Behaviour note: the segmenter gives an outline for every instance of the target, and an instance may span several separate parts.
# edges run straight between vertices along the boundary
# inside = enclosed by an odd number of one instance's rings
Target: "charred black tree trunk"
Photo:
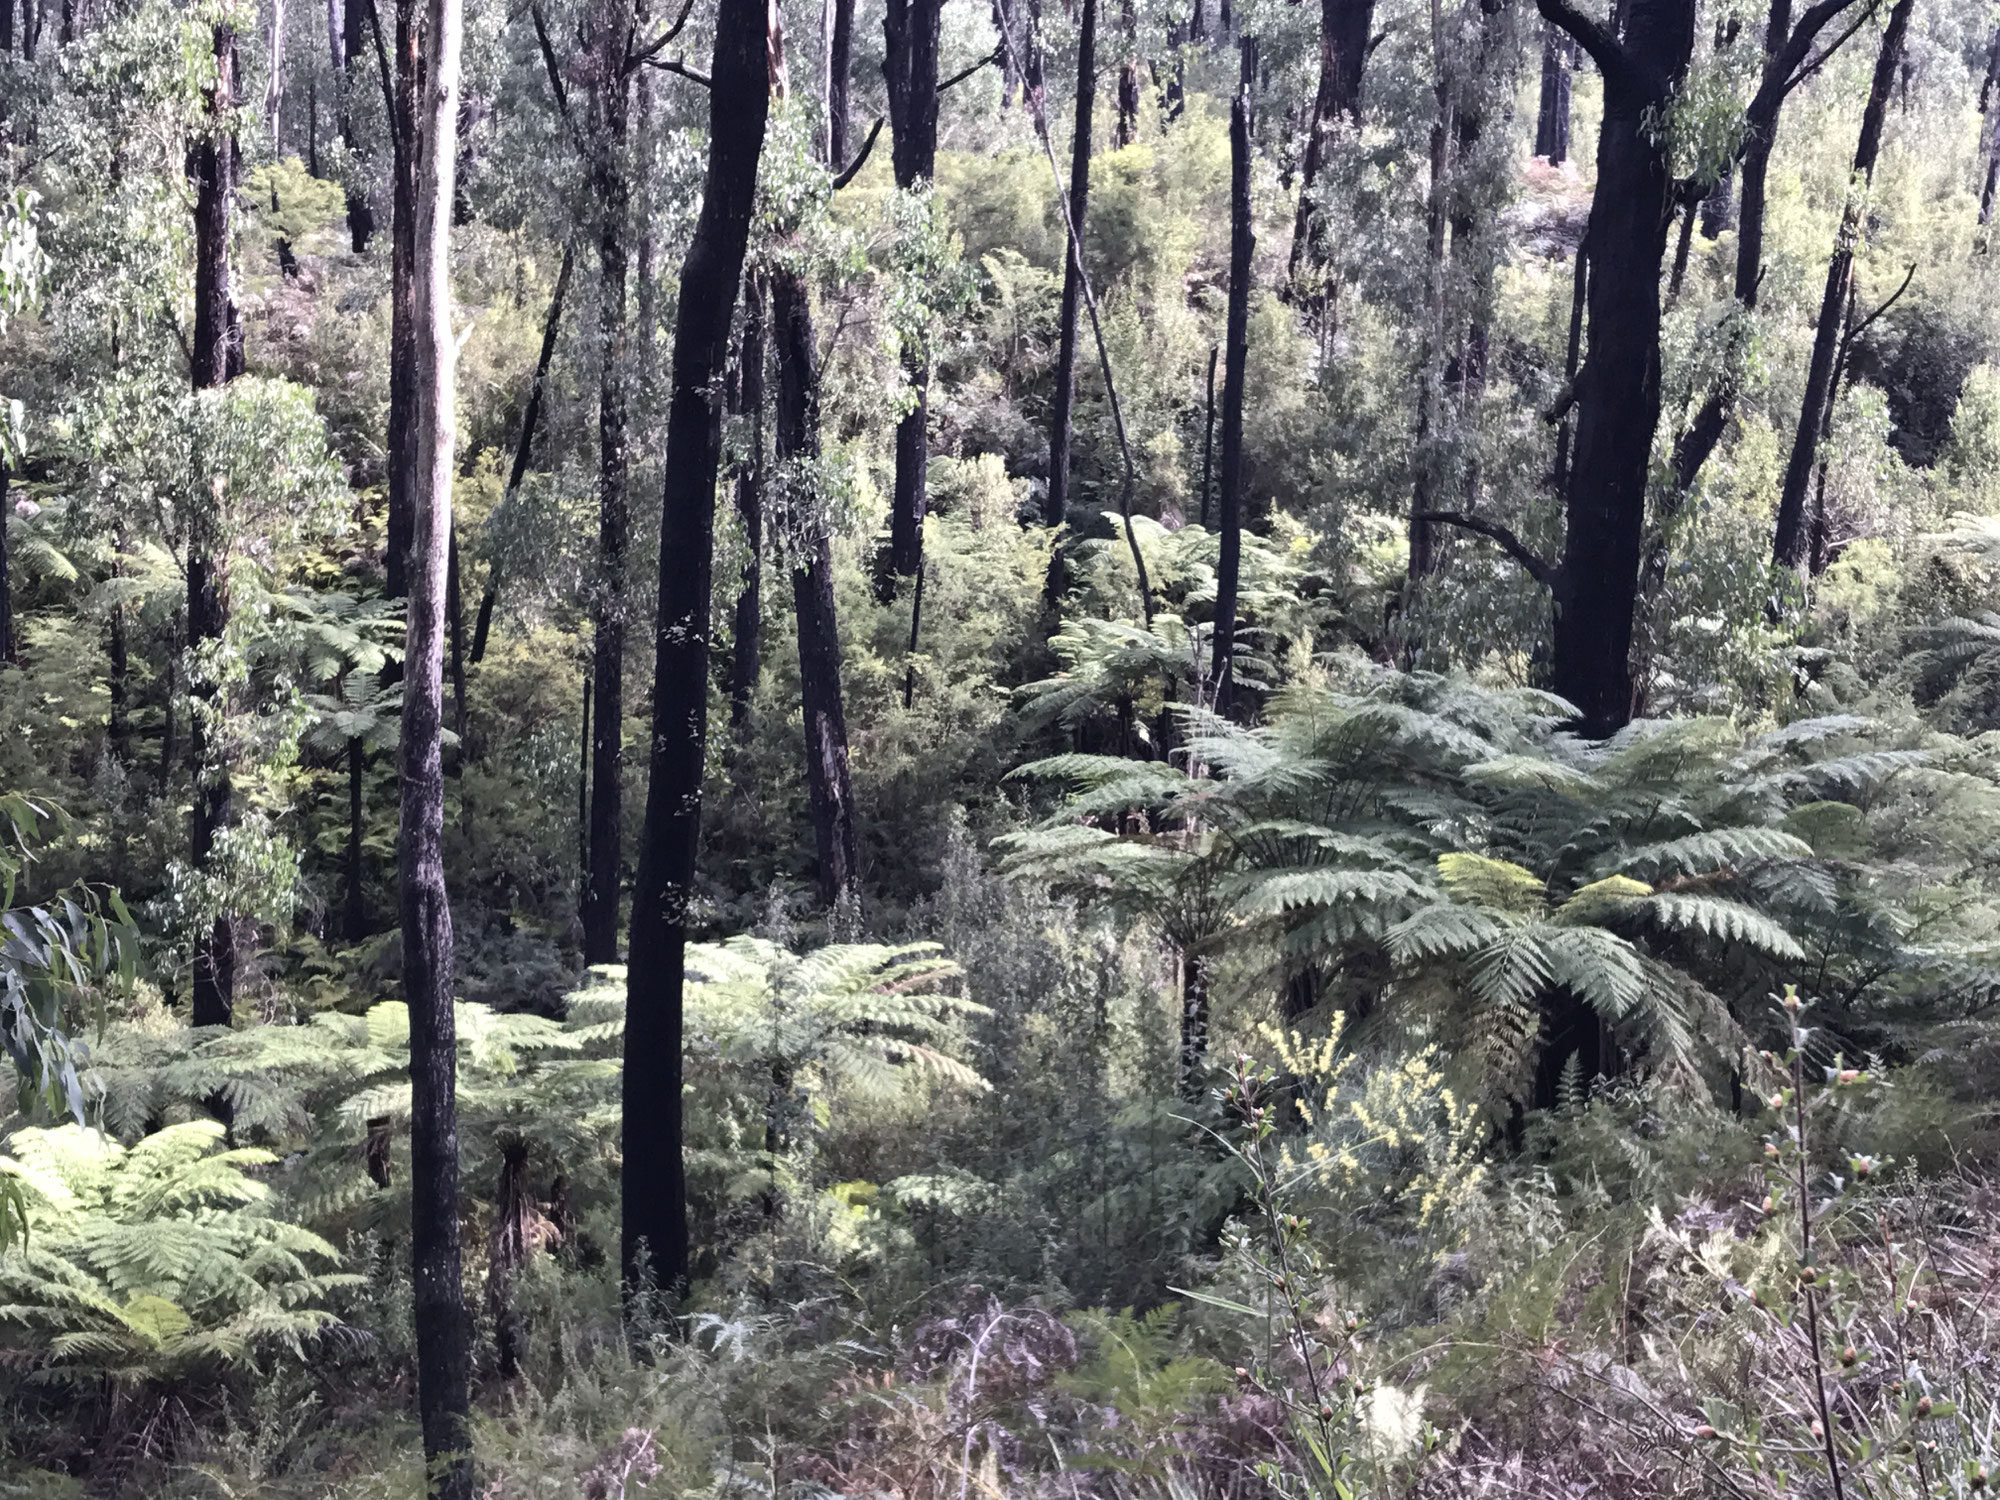
[[[506,507],[518,492],[530,463],[548,374],[554,355],[562,310],[571,277],[574,257],[573,247],[566,245],[545,319],[537,362],[522,417],[522,423],[502,504]],[[475,619],[468,659],[470,665],[479,665],[486,651],[500,581],[497,560],[490,570]]]
[[[885,70],[893,145],[894,176],[897,186],[905,191],[930,181],[934,173],[937,140],[939,63],[942,0],[889,0],[884,23],[886,45]],[[927,498],[929,349],[906,346],[902,365],[916,402],[898,426],[892,500],[890,562],[895,576],[910,577],[920,570]]]
[[[626,172],[628,97],[624,56],[631,27],[627,7],[603,0],[593,49],[593,178],[600,213],[599,386],[599,556],[593,607],[593,658],[596,729],[593,746],[589,876],[582,915],[586,964],[608,964],[617,961],[622,822],[623,696],[627,555],[630,527],[627,482],[626,234],[630,188]]]
[[[387,443],[389,472],[384,593],[392,599],[408,595],[408,561],[413,535],[419,436],[414,416],[416,347],[415,314],[416,159],[415,134],[419,63],[415,0],[396,0],[396,43],[393,91],[388,102],[393,150],[392,172],[391,357]],[[368,0],[380,39],[377,0]]]
[[[1070,484],[1070,458],[1083,272],[1074,243],[1068,249],[1058,325],[1058,359],[1051,413],[1050,452],[1045,503],[1045,522],[1054,529],[1066,522]],[[1078,38],[1078,67],[1068,202],[1070,219],[1079,243],[1086,232],[1095,85],[1095,42],[1098,0],[1082,0]],[[1052,590],[1060,586],[1059,570],[1051,574]]]
[[[766,308],[762,284],[755,276],[746,278],[743,289],[744,313],[738,364],[737,395],[738,411],[749,418],[750,447],[735,475],[734,498],[747,549],[733,612],[733,643],[731,681],[731,729],[740,736],[748,731],[761,662],[764,453],[764,387]]]
[[[126,609],[122,596],[111,601],[108,622],[108,650],[110,709],[108,728],[108,742],[112,754],[122,767],[129,768],[132,756],[131,687]],[[124,556],[127,547],[124,529],[120,525],[115,534],[112,570],[114,580],[122,581],[125,575]],[[0,480],[0,527],[4,527],[6,504],[4,480]],[[0,590],[6,585],[4,563],[0,563]]]
[[[417,1348],[419,1414],[432,1493],[446,1500],[473,1500],[474,1483],[469,1422],[469,1330],[461,1272],[455,1080],[454,937],[443,863],[443,654],[456,421],[449,257],[459,99],[461,0],[426,0],[423,114],[413,113],[405,157],[423,159],[411,176],[412,319],[411,426],[415,436],[409,581],[400,744],[401,800],[398,850],[403,976],[410,1026],[413,1317]]]
[[[8,495],[11,471],[4,454],[0,454],[0,667],[18,665],[11,594],[11,578],[7,527],[12,511]]]
[[[1660,274],[1673,198],[1667,139],[1653,126],[1686,71],[1694,45],[1694,0],[1633,0],[1623,42],[1561,0],[1540,0],[1542,15],[1574,35],[1604,74],[1604,117],[1598,146],[1597,186],[1589,223],[1588,350],[1575,384],[1577,427],[1575,459],[1567,493],[1565,546],[1554,631],[1554,688],[1578,709],[1580,729],[1593,737],[1607,736],[1629,721],[1633,704],[1630,659],[1650,451],[1660,412]]]
[[[795,510],[815,516],[811,538],[803,555],[793,559],[792,580],[797,623],[809,806],[815,837],[818,890],[830,908],[852,894],[857,855],[842,684],[842,667],[833,584],[831,538],[815,496],[801,496]],[[819,376],[808,292],[794,271],[780,269],[771,277],[771,313],[777,370],[775,456],[788,484],[804,484],[819,456]]]
[[[220,388],[240,371],[242,358],[241,334],[231,288],[231,210],[241,168],[234,121],[237,79],[236,38],[228,28],[216,25],[211,34],[217,79],[207,94],[203,138],[190,150],[189,173],[195,184],[195,316],[191,379],[196,390]],[[195,780],[190,862],[198,872],[209,867],[217,838],[231,820],[232,787],[222,720],[228,709],[216,677],[220,664],[210,660],[191,671],[191,735]],[[224,478],[217,475],[211,496],[197,497],[190,509],[187,570],[189,647],[195,661],[222,651],[229,618],[227,538],[222,509]],[[192,980],[193,1024],[228,1025],[232,1016],[237,958],[233,919],[222,912],[195,941]]]
[[[629,1295],[651,1286],[673,1296],[686,1279],[687,1218],[682,1149],[682,996],[686,939],[696,860],[707,727],[707,682],[714,506],[721,433],[714,397],[725,373],[733,314],[750,229],[758,165],[769,107],[765,6],[758,0],[719,0],[711,80],[707,169],[702,204],[681,273],[667,424],[648,803],[634,892],[622,1095],[623,1131],[621,1263]]]
[[[363,881],[364,775],[367,757],[363,741],[357,737],[347,741],[348,805],[348,834],[345,855],[344,934],[349,941],[358,941],[367,935],[367,928]]]
[[[1453,89],[1441,39],[1434,48],[1435,110],[1430,130],[1425,293],[1426,311],[1419,379],[1415,440],[1412,457],[1415,474],[1413,511],[1409,522],[1407,575],[1415,584],[1436,568],[1433,525],[1425,517],[1438,508],[1441,457],[1438,431],[1442,399],[1450,180]]]
[[[1233,652],[1236,629],[1242,517],[1242,453],[1249,287],[1255,242],[1251,195],[1251,128],[1247,89],[1240,89],[1231,106],[1231,254],[1225,343],[1219,508],[1220,541],[1211,656],[1210,693],[1215,712],[1229,714],[1234,707]]]
[[[1572,78],[1574,45],[1566,34],[1553,24],[1544,23],[1539,102],[1534,153],[1556,166],[1567,162],[1570,147]]]
[[[854,0],[826,0],[826,72],[827,116],[826,159],[837,173],[848,161],[850,141],[850,89]]]
[[[1863,197],[1850,193],[1829,265],[1798,426],[1782,484],[1773,542],[1773,563],[1782,568],[1798,571],[1809,562],[1812,518],[1808,513],[1808,494],[1823,426],[1827,423],[1835,374],[1835,361],[1852,286],[1854,249],[1862,231]],[[1888,102],[1901,62],[1913,0],[1897,0],[1889,15],[1865,108],[1852,170],[1865,186],[1872,181]]]
[[[354,115],[367,43],[364,27],[369,0],[345,0],[341,30],[342,44],[341,55],[337,63],[342,79],[339,126],[342,138],[351,158],[358,155],[359,147]],[[346,191],[346,212],[351,248],[357,254],[365,252],[375,231],[375,217],[365,191],[356,185]]]
[[[1294,281],[1308,268],[1321,269],[1329,260],[1327,219],[1314,193],[1325,159],[1327,137],[1343,119],[1356,128],[1360,124],[1362,75],[1369,49],[1374,0],[1321,0],[1319,77],[1300,170],[1300,195],[1288,267]]]
[[[1212,344],[1207,363],[1200,501],[1200,524],[1205,528],[1209,525],[1211,501],[1213,491],[1212,468],[1215,418],[1217,347]]]
[[[1991,223],[1995,204],[1996,189],[2000,189],[2000,113],[1994,110],[1996,91],[2000,91],[2000,30],[1996,30],[1989,52],[1987,72],[1983,81],[1979,100],[1985,151],[1985,167],[1981,187],[1977,222],[1983,227]]]
[[[1137,25],[1132,0],[1122,0],[1120,33],[1123,44],[1124,60],[1119,70],[1116,95],[1116,125],[1114,135],[1114,149],[1122,149],[1136,142],[1140,101],[1139,65],[1137,55]]]

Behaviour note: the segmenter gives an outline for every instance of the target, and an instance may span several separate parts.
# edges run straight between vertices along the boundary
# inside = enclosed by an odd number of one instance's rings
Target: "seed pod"
[[[1843,1367],[1852,1367],[1857,1361],[1859,1357],[1858,1352],[1854,1346],[1848,1345],[1841,1351],[1840,1362]]]
[[[1919,1418],[1929,1418],[1933,1409],[1933,1402],[1929,1396],[1925,1395],[1918,1400],[1916,1407],[1916,1413]]]
[[[1694,1428],[1694,1436],[1700,1439],[1712,1439],[1718,1436],[1717,1430],[1713,1426],[1703,1422]]]
[[[1809,1265],[1801,1268],[1799,1275],[1799,1280],[1802,1285],[1810,1287],[1816,1284],[1818,1278],[1816,1269]]]
[[[1984,1489],[1988,1482],[1988,1474],[1984,1466],[1975,1468],[1968,1480],[1969,1488],[1976,1492]]]

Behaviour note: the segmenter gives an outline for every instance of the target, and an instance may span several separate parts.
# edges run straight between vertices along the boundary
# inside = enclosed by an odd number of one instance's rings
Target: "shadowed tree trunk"
[[[851,58],[854,0],[825,0],[825,65],[827,120],[826,159],[837,173],[849,160]]]
[[[1624,42],[1561,0],[1540,0],[1541,14],[1573,35],[1604,76],[1604,114],[1597,154],[1597,186],[1587,232],[1590,254],[1587,353],[1574,385],[1578,426],[1566,505],[1566,535],[1554,631],[1554,689],[1578,708],[1580,728],[1593,737],[1608,735],[1628,722],[1632,707],[1630,657],[1650,450],[1660,411],[1660,274],[1674,193],[1666,139],[1652,124],[1685,74],[1694,45],[1694,0],[1632,0]]]
[[[469,1329],[461,1273],[455,1085],[454,936],[443,865],[443,648],[456,421],[449,257],[459,99],[461,0],[427,0],[425,20],[427,67],[419,113],[414,86],[408,157],[421,156],[421,173],[412,172],[412,421],[417,468],[413,474],[410,561],[400,745],[401,801],[398,849],[403,976],[410,1026],[413,1317],[417,1343],[418,1405],[431,1492],[445,1500],[472,1500],[474,1485],[469,1418]]]
[[[125,602],[121,596],[114,597],[110,605],[108,623],[108,650],[110,709],[108,728],[108,741],[112,754],[122,767],[130,768],[131,760],[130,680],[128,636]],[[122,524],[115,529],[112,574],[114,580],[121,582],[125,576],[126,535]],[[4,527],[6,511],[5,484],[0,480],[0,527]],[[0,590],[6,587],[4,562],[0,562]]]
[[[1070,457],[1083,271],[1073,244],[1067,252],[1058,328],[1058,358],[1051,412],[1050,449],[1044,517],[1049,527],[1061,527],[1066,522],[1070,483]],[[1095,39],[1099,0],[1082,0],[1078,36],[1078,66],[1068,202],[1070,219],[1079,243],[1086,232],[1095,80]],[[1061,567],[1059,553],[1049,579],[1052,596],[1061,590]]]
[[[7,528],[13,511],[8,495],[11,473],[5,454],[0,452],[0,667],[16,665],[18,661],[11,596],[11,579]]]
[[[1442,400],[1450,180],[1450,161],[1454,98],[1438,0],[1432,0],[1434,95],[1435,107],[1429,135],[1425,301],[1426,306],[1412,462],[1415,476],[1414,503],[1408,531],[1408,577],[1416,582],[1431,574],[1436,564],[1433,527],[1427,516],[1438,508],[1440,468],[1439,409]]]
[[[811,538],[803,555],[793,560],[792,579],[797,623],[809,806],[814,829],[819,897],[831,908],[852,893],[857,857],[842,685],[842,668],[833,583],[831,539],[818,496],[800,495],[794,509],[813,517]],[[819,380],[809,296],[795,271],[779,269],[771,277],[771,309],[777,372],[775,457],[787,484],[805,484],[819,457]]]
[[[1321,0],[1319,75],[1300,171],[1300,196],[1290,253],[1289,270],[1295,281],[1307,267],[1323,268],[1329,260],[1327,218],[1314,194],[1324,162],[1327,137],[1342,119],[1358,129],[1360,121],[1362,75],[1368,52],[1374,0]]]
[[[1200,501],[1200,524],[1205,528],[1209,525],[1211,500],[1213,492],[1212,473],[1216,388],[1215,382],[1218,353],[1218,347],[1212,344],[1207,363]]]
[[[623,1127],[621,1264],[628,1295],[641,1295],[649,1285],[674,1296],[687,1269],[687,1219],[682,1147],[682,997],[686,940],[698,841],[707,723],[709,626],[715,489],[722,434],[715,399],[726,367],[734,307],[746,251],[769,102],[765,5],[756,0],[719,0],[711,74],[707,167],[700,211],[681,272],[668,409],[648,802],[633,899],[622,1097]]]
[[[355,736],[347,742],[348,798],[348,834],[345,863],[344,934],[350,941],[358,941],[366,936],[366,915],[363,890],[364,778],[366,751],[362,740]]]
[[[1980,92],[1979,107],[1983,122],[1983,142],[1985,149],[1985,167],[1981,188],[1977,222],[1982,226],[1990,224],[1995,206],[1996,189],[2000,189],[2000,113],[1994,110],[1996,93],[2000,91],[2000,30],[1996,30],[1989,52],[1987,69]]]
[[[884,65],[893,142],[893,165],[896,185],[905,191],[932,180],[937,144],[939,61],[942,0],[888,0],[884,23],[886,50]],[[898,424],[891,512],[891,568],[896,576],[913,576],[920,570],[927,498],[929,349],[905,346],[903,371],[915,397],[914,407]]]
[[[231,286],[230,250],[232,206],[240,174],[240,153],[235,131],[237,60],[235,33],[218,24],[211,33],[217,79],[206,95],[202,138],[190,151],[188,167],[195,184],[195,320],[192,349],[192,383],[197,391],[220,388],[241,370],[241,334]],[[209,868],[217,839],[231,821],[232,787],[222,722],[228,706],[217,678],[220,663],[201,660],[222,651],[229,618],[227,537],[222,509],[225,477],[215,477],[212,495],[189,506],[187,634],[191,655],[201,665],[190,673],[190,731],[195,780],[190,862],[198,872]],[[228,1025],[232,1016],[237,957],[232,918],[221,912],[194,942],[191,1016],[196,1026]]]
[[[360,85],[360,76],[366,44],[364,24],[372,0],[344,0],[342,18],[342,53],[339,65],[342,77],[340,108],[340,132],[351,158],[358,154],[359,145],[354,122],[355,97]],[[346,193],[346,210],[351,248],[357,254],[365,252],[375,230],[374,215],[365,191],[358,186],[350,186]]]
[[[600,0],[592,55],[592,182],[600,212],[599,385],[599,521],[598,575],[593,600],[593,660],[596,727],[593,745],[589,875],[582,916],[585,963],[608,964],[617,961],[622,819],[623,689],[627,556],[630,527],[627,487],[626,296],[627,260],[625,241],[630,193],[625,160],[628,131],[628,76],[624,61],[630,27],[630,7],[619,0]]]
[[[1872,182],[1889,96],[1900,66],[1913,0],[1898,0],[1891,11],[1878,54],[1853,163],[1853,176],[1861,179],[1862,191],[1849,193],[1827,273],[1799,421],[1782,484],[1773,540],[1773,563],[1797,571],[1809,562],[1812,522],[1808,509],[1808,495],[1822,429],[1828,418],[1842,325],[1852,290],[1854,248],[1861,235],[1867,185]]]
[[[1242,440],[1249,288],[1255,245],[1251,195],[1251,125],[1246,85],[1237,94],[1231,105],[1231,253],[1225,341],[1219,509],[1220,536],[1211,656],[1210,691],[1215,712],[1229,714],[1234,707],[1233,660],[1241,547],[1242,501]]]
[[[388,511],[386,533],[385,592],[390,599],[408,596],[408,557],[413,535],[418,434],[414,415],[416,166],[414,145],[419,63],[414,0],[396,0],[396,43],[393,90],[387,101],[392,142],[391,357],[387,435],[388,465]],[[380,47],[382,40],[377,0],[367,0]]]
[[[731,682],[731,728],[741,736],[749,726],[761,659],[761,567],[763,551],[765,296],[758,277],[746,277],[743,289],[744,308],[737,387],[738,411],[749,418],[751,450],[735,474],[734,498],[747,546],[733,613],[733,644]]]
[[[1544,23],[1539,102],[1534,153],[1556,166],[1567,162],[1570,146],[1572,72],[1574,61],[1574,45],[1566,34],[1553,24]]]
[[[503,509],[510,505],[520,488],[530,462],[548,375],[556,344],[562,309],[572,273],[574,254],[572,245],[566,245],[545,319],[537,362],[524,410],[510,473],[501,504]],[[478,665],[485,655],[500,579],[497,559],[492,565],[475,620],[468,660],[471,665]]]

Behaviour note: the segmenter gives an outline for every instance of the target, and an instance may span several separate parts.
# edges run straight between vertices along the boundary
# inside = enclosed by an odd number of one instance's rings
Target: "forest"
[[[0,0],[0,1500],[531,1500],[1590,1500],[1973,1500],[2000,1448],[2000,11],[1988,0],[159,0],[155,0]]]

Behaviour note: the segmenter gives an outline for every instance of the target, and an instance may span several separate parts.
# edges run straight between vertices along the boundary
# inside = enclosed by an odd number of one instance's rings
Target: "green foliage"
[[[332,1269],[340,1259],[332,1244],[268,1211],[271,1190],[246,1173],[276,1160],[262,1149],[225,1149],[220,1124],[191,1121],[155,1132],[129,1148],[87,1127],[24,1128],[11,1135],[0,1171],[20,1187],[28,1204],[33,1237],[0,1255],[0,1331],[37,1375],[54,1380],[138,1382],[187,1379],[254,1362],[262,1353],[281,1349],[303,1358],[305,1344],[333,1325],[328,1297],[359,1279]]]

